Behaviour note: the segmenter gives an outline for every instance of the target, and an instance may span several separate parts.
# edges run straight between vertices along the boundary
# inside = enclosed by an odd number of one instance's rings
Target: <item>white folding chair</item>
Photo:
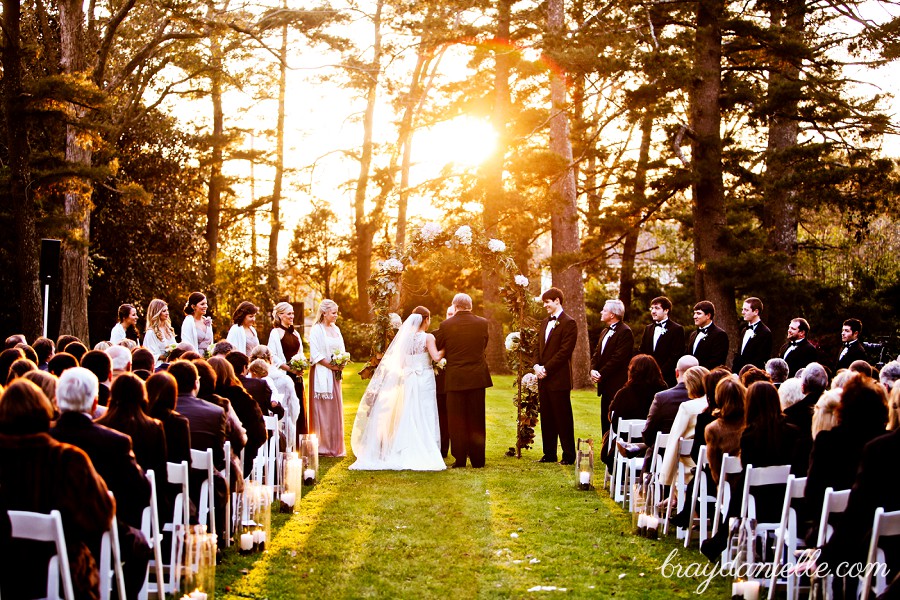
[[[100,600],[107,600],[111,597],[112,581],[115,580],[119,598],[126,597],[124,582],[124,577],[116,516],[114,511],[108,530],[102,534],[101,539],[100,557],[98,563],[98,567],[100,575]],[[110,491],[109,495],[115,504],[114,494]]]
[[[861,600],[865,600],[882,594],[888,588],[886,579],[887,571],[884,554],[880,547],[881,540],[886,537],[900,536],[900,511],[885,512],[881,506],[875,512],[865,572],[861,585]],[[874,596],[872,595],[873,579],[874,577]]]
[[[776,587],[785,583],[787,590],[787,600],[796,600],[799,594],[800,578],[798,574],[788,573],[784,567],[788,565],[793,566],[797,564],[796,550],[801,547],[797,521],[796,502],[804,498],[807,478],[796,478],[791,474],[788,479],[780,524],[776,532],[776,543],[770,580],[768,598],[774,600]]]
[[[141,531],[151,546],[154,558],[149,562],[143,585],[138,596],[139,600],[147,600],[149,593],[154,593],[162,600],[164,596],[165,583],[163,562],[161,556],[161,534],[158,511],[158,500],[155,474],[153,470],[146,470],[145,476],[150,484],[151,490],[150,504],[143,511],[142,516]],[[150,581],[150,571],[155,571],[156,581]]]
[[[825,493],[823,500],[823,506],[818,529],[816,547],[821,548],[830,538],[834,530],[833,526],[829,522],[832,515],[842,513],[846,511],[850,494],[850,490],[834,491],[832,487],[827,487]],[[833,575],[828,574],[823,581],[819,584],[821,589],[824,593],[825,600],[829,600],[832,596],[832,585]],[[815,581],[815,573],[813,573],[813,580],[810,585],[818,585]]]
[[[206,451],[191,449],[191,468],[195,470],[206,471],[206,479],[201,483],[198,510],[198,522],[201,524],[207,524],[209,533],[216,534],[215,525],[215,510],[214,475],[215,471],[213,459],[213,452],[211,448],[207,448]]]
[[[232,512],[232,496],[229,492],[226,497],[226,503],[224,508],[225,512],[225,526],[226,530],[224,533],[226,547],[230,547],[232,542],[233,532],[231,510]],[[226,481],[230,488],[231,484],[232,454],[230,440],[224,443],[225,468],[224,475]]]
[[[706,444],[699,448],[698,459],[694,476],[694,482],[692,496],[690,500],[690,509],[689,524],[685,536],[684,547],[689,548],[692,537],[691,533],[695,517],[698,517],[698,544],[702,544],[709,536],[709,530],[711,526],[709,515],[709,507],[711,503],[715,507],[716,495],[710,493],[709,488],[710,479],[705,471],[708,465]]]
[[[617,437],[618,425],[614,411],[610,411],[610,428],[605,449],[607,456],[613,456],[612,468],[607,467],[604,471],[604,479],[603,486],[612,492],[612,482],[614,481],[615,459],[615,454],[610,454],[615,452],[615,441]]]
[[[265,484],[273,488],[277,482],[276,478],[279,462],[279,422],[277,416],[264,416],[265,427],[268,435],[265,472]]]
[[[163,593],[174,594],[178,591],[179,583],[178,531],[190,523],[189,469],[187,460],[180,463],[167,463],[167,479],[170,484],[181,485],[181,490],[175,497],[172,521],[164,524],[162,530],[171,534],[170,553],[168,567],[168,580],[164,580]]]
[[[685,459],[689,458],[693,445],[693,439],[685,439],[679,436],[677,453],[678,459],[676,478],[674,482],[674,492],[677,498],[676,513],[681,512],[684,508],[686,502],[687,478],[687,469],[685,465]],[[667,503],[666,520],[664,528],[664,534],[668,535],[668,528],[673,506],[671,502]],[[679,526],[676,530],[676,538],[680,539],[690,533],[690,529],[685,530]]]
[[[628,458],[619,456],[622,460],[617,472],[617,478],[621,472],[625,481],[622,501],[623,507],[627,504],[630,512],[636,512],[640,508],[635,497],[635,490],[640,488],[641,482],[641,474],[645,459],[645,454],[640,454],[639,456]],[[628,440],[633,440],[642,439],[643,430],[646,424],[641,420],[637,420],[630,424],[627,431]]]
[[[731,487],[728,481],[743,471],[743,467],[741,462],[740,457],[732,457],[727,453],[723,453],[716,499],[716,508],[713,516],[712,531],[713,536],[717,534],[720,523],[727,514],[730,507],[731,497]],[[729,526],[726,522],[725,527]]]
[[[56,548],[55,554],[48,560],[47,575],[47,599],[52,600],[58,600],[63,597],[67,600],[75,600],[75,595],[72,580],[61,516],[59,510],[54,510],[47,514],[24,511],[9,510],[8,514],[11,525],[11,537],[17,539],[23,539],[54,543]],[[62,582],[63,596],[59,593],[60,581]]]
[[[627,488],[628,484],[626,470],[629,459],[619,453],[614,442],[612,446],[612,450],[615,454],[612,480],[614,488],[611,492],[614,501],[622,503],[623,507],[626,505],[627,498],[630,492]],[[637,440],[641,439],[643,429],[646,423],[646,419],[619,419],[619,424],[617,430],[617,438],[619,438],[625,443],[633,443]],[[636,432],[634,436],[631,435]]]
[[[659,431],[653,447],[650,471],[650,484],[653,488],[653,497],[656,502],[662,501],[662,494],[664,487],[660,479],[660,473],[664,456],[669,443],[670,435]]]
[[[767,541],[768,534],[775,532],[779,526],[780,522],[759,522],[757,518],[756,498],[753,494],[752,488],[768,485],[786,485],[790,476],[790,465],[784,465],[755,468],[751,465],[747,465],[745,471],[743,494],[741,508],[741,525],[745,530],[745,546],[736,550],[744,552],[745,562],[749,566],[747,572],[749,580],[759,581],[764,586],[769,584],[769,578],[757,578],[753,576],[754,569],[753,565],[769,562],[766,557]],[[756,552],[757,540],[760,540],[760,556]]]

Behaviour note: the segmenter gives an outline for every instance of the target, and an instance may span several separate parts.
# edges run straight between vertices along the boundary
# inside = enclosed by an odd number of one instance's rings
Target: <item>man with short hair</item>
[[[150,485],[136,461],[129,436],[95,423],[90,416],[96,410],[99,384],[95,374],[83,367],[73,367],[63,372],[58,381],[56,391],[57,402],[61,415],[49,433],[57,441],[77,446],[87,454],[97,472],[104,480],[116,501],[116,515],[119,522],[119,529],[128,597],[135,597],[142,584],[149,556],[147,542],[140,532],[143,509],[150,504]]]
[[[694,322],[698,329],[691,333],[687,346],[686,353],[697,358],[699,365],[711,370],[717,367],[726,365],[729,349],[729,339],[726,332],[714,323],[715,307],[712,302],[704,300],[697,303],[693,308],[693,314]]]
[[[889,395],[897,381],[900,380],[900,361],[895,360],[884,365],[879,374],[879,381],[885,388]]]
[[[234,346],[226,340],[221,340],[214,345],[211,352],[211,356],[225,356],[234,350]]]
[[[772,356],[773,337],[770,329],[761,321],[760,314],[763,309],[763,303],[759,298],[749,297],[744,301],[741,312],[744,323],[740,335],[741,344],[733,359],[732,371],[738,373],[746,365],[752,365],[760,369],[764,369],[766,363]]]
[[[601,427],[604,435],[610,429],[609,408],[615,395],[626,384],[628,365],[632,357],[634,345],[634,336],[630,327],[623,322],[625,310],[624,303],[617,299],[611,299],[606,301],[601,313],[601,320],[608,326],[601,334],[591,360],[591,381],[597,384],[597,394],[601,399]]]
[[[55,351],[55,344],[51,339],[44,337],[38,337],[32,345],[38,358],[38,368],[43,371],[49,371],[48,364],[49,360],[53,355]]]
[[[675,369],[677,361],[683,354],[685,345],[685,334],[684,327],[668,317],[672,306],[671,300],[664,296],[660,296],[650,300],[650,311],[652,323],[646,326],[643,334],[639,353],[651,355],[656,361],[668,386],[673,388],[677,383]]]
[[[835,372],[841,369],[849,368],[854,361],[860,360],[868,362],[868,356],[859,338],[862,328],[862,324],[860,320],[855,318],[850,318],[843,322],[841,333],[842,348],[837,358],[835,368]]]
[[[20,334],[14,334],[5,339],[5,349],[9,349],[14,348],[20,343],[27,344],[27,341],[24,335]]]
[[[698,360],[693,355],[684,355],[678,361],[676,367],[677,384],[671,388],[657,393],[652,401],[642,435],[643,442],[648,448],[644,467],[649,467],[658,433],[669,433],[677,415],[680,405],[689,400],[687,389],[683,379],[688,369],[698,365]]]
[[[80,365],[93,373],[97,378],[99,382],[99,390],[98,401],[99,405],[105,407],[109,405],[110,389],[112,378],[112,363],[105,351],[92,350],[85,353],[81,360]]]
[[[782,358],[770,358],[766,363],[765,370],[777,389],[782,383],[788,379],[788,372],[789,368],[787,363]]]
[[[558,288],[552,287],[542,294],[543,305],[548,315],[538,329],[538,343],[533,359],[533,371],[538,378],[540,419],[542,436],[543,457],[538,462],[556,462],[557,439],[562,450],[561,465],[573,465],[576,458],[574,426],[570,394],[573,387],[571,359],[578,337],[577,325],[574,319],[563,311],[564,294]]]
[[[792,319],[789,325],[786,342],[780,349],[778,354],[788,365],[790,377],[794,377],[798,370],[817,360],[818,356],[818,350],[807,338],[810,331],[810,325],[805,319],[799,317]]]
[[[132,367],[132,354],[127,348],[118,345],[114,345],[104,351],[110,358],[112,365],[112,376],[113,382],[120,375],[126,372],[130,372]]]

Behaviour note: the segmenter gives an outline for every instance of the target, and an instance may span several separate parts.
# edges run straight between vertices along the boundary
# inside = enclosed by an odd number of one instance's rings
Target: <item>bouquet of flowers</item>
[[[351,359],[351,357],[349,353],[345,351],[337,351],[332,354],[331,359],[331,364],[337,367],[342,367],[349,363]],[[342,372],[338,370],[339,371],[335,371],[336,379],[342,379]]]
[[[301,374],[309,367],[308,361],[305,357],[302,352],[291,358],[288,364],[291,369],[292,370]]]
[[[447,362],[446,358],[442,358],[438,361],[433,361],[433,369],[436,376],[445,369]]]
[[[173,343],[168,345],[163,353],[161,353],[159,359],[163,362],[168,362],[171,354],[177,347],[177,343]]]

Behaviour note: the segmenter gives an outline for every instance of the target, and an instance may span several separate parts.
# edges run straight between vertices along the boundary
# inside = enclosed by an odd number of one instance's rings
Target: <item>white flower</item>
[[[442,227],[438,223],[430,222],[422,226],[420,233],[420,238],[425,242],[431,242],[442,233]]]
[[[467,225],[463,225],[457,229],[454,235],[461,244],[468,245],[472,244],[472,231],[471,227]]]
[[[399,329],[402,325],[402,319],[399,314],[393,312],[388,314],[390,324],[393,329]]]
[[[525,276],[521,275],[516,275],[514,278],[515,283],[520,286],[524,287],[528,287],[529,281]]]
[[[487,245],[489,250],[495,253],[503,252],[507,248],[504,242],[500,240],[496,239],[490,239]]]
[[[378,268],[383,271],[401,273],[404,269],[403,263],[399,260],[395,258],[389,258],[381,263]]]
[[[538,393],[538,380],[537,376],[533,373],[526,373],[522,378],[521,382],[523,386],[528,390],[534,393]]]
[[[506,338],[505,342],[505,346],[506,350],[511,352],[516,350],[519,348],[521,341],[520,332],[511,332]]]

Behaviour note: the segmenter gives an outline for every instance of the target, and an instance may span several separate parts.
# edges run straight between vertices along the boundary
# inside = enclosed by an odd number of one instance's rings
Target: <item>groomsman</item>
[[[549,316],[542,321],[538,335],[538,345],[534,358],[533,370],[539,381],[540,418],[542,435],[543,455],[539,462],[556,462],[557,438],[562,449],[562,465],[574,464],[576,453],[574,437],[574,423],[570,395],[572,388],[571,359],[577,340],[577,328],[575,320],[563,311],[564,294],[555,287],[547,290],[542,296],[543,305]]]
[[[799,369],[805,367],[809,364],[818,360],[818,350],[807,338],[810,331],[810,325],[805,319],[797,317],[791,321],[788,330],[786,343],[779,349],[779,355],[788,365],[789,376],[793,377]]]
[[[841,369],[848,368],[855,360],[863,360],[868,361],[868,357],[865,349],[859,339],[862,327],[861,320],[854,318],[844,320],[842,328],[841,335],[843,346],[838,356],[836,364],[836,371]]]
[[[653,322],[646,326],[643,334],[639,353],[653,356],[660,368],[667,384],[671,387],[676,386],[676,363],[683,353],[685,345],[685,336],[684,327],[669,318],[669,313],[672,307],[671,301],[666,296],[659,296],[650,301],[650,313]]]
[[[629,326],[623,322],[625,308],[622,300],[607,300],[601,312],[601,320],[609,326],[602,333],[591,360],[591,380],[598,385],[598,394],[601,398],[601,419],[602,433],[606,433],[610,427],[609,408],[615,395],[627,382],[627,368],[633,353],[634,343],[634,335]]]
[[[685,353],[697,358],[699,365],[711,370],[719,366],[726,365],[729,348],[729,340],[726,332],[713,322],[715,315],[715,307],[712,302],[704,300],[697,303],[693,309],[694,324],[699,328],[691,334]]]
[[[751,365],[764,370],[766,363],[772,356],[773,339],[771,331],[761,320],[759,315],[763,309],[763,303],[757,297],[750,297],[745,300],[741,311],[744,323],[741,334],[741,345],[733,360],[732,371],[737,374],[745,365]]]

